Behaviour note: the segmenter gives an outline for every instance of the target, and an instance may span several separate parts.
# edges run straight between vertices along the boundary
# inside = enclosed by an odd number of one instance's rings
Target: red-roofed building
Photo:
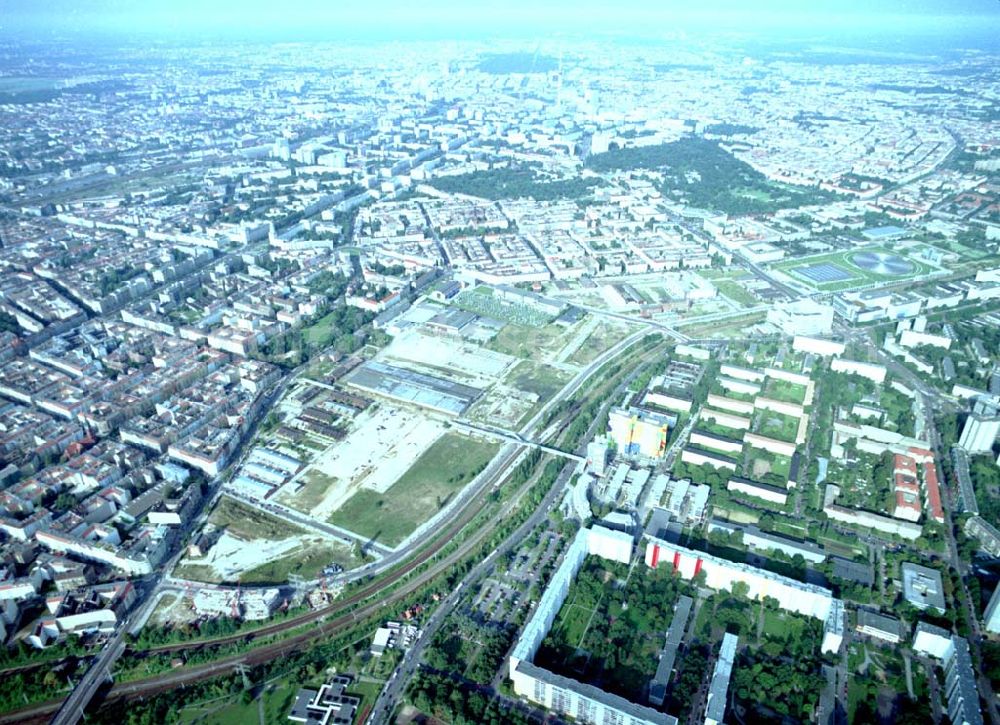
[[[912,458],[899,454],[894,454],[894,473],[898,476],[901,474],[909,477],[915,480],[917,476],[917,464]]]
[[[944,523],[944,517],[939,483],[935,463],[926,463],[924,469],[925,501],[929,517],[934,520],[940,523]]]
[[[910,447],[908,451],[909,456],[917,462],[925,464],[934,462],[934,457],[932,452],[926,449],[915,447]]]
[[[894,479],[895,507],[893,511],[893,517],[914,522],[919,521],[922,511],[920,496],[920,489],[917,477],[917,463],[907,455],[894,454]]]
[[[922,510],[918,493],[914,493],[910,491],[897,489],[895,493],[896,502],[892,517],[914,522],[918,521],[921,515]]]

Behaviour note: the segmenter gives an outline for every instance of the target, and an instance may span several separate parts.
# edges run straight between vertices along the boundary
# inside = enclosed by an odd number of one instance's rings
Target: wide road
[[[331,636],[407,597],[456,564],[482,543],[501,522],[497,517],[473,533],[452,552],[420,573],[410,576],[416,568],[435,557],[445,547],[479,514],[489,500],[482,496],[477,503],[463,511],[460,517],[443,530],[430,546],[421,551],[408,566],[399,568],[387,577],[330,606],[254,630],[212,639],[150,648],[149,652],[159,654],[194,648],[251,640],[280,633],[290,629],[302,629],[303,624],[315,622],[316,626],[271,643],[194,667],[186,667],[152,677],[112,686],[107,698],[109,702],[132,697],[147,697],[198,681],[232,673],[235,667],[241,663],[250,666],[261,664],[301,651],[316,639]],[[0,723],[16,723],[44,720],[63,705],[63,701],[52,701],[0,715]],[[378,593],[395,584],[400,585],[385,596],[375,598]],[[106,679],[100,678],[98,686]]]
[[[108,680],[117,660],[125,650],[124,637],[131,620],[129,616],[118,624],[105,647],[93,660],[89,668],[68,696],[52,721],[53,725],[72,725],[81,719],[88,704],[101,685]],[[177,535],[176,542],[177,549],[172,555],[154,574],[142,581],[137,582],[138,597],[131,612],[144,622],[158,598],[166,579],[184,551],[183,543],[196,527],[201,526],[214,503],[222,493],[221,486],[216,484],[214,491],[202,501],[197,513],[183,525]],[[252,440],[264,410],[269,409],[280,397],[294,379],[306,368],[302,365],[280,380],[266,396],[257,418],[242,439],[233,460],[238,460],[240,465],[247,452],[247,443]]]
[[[539,525],[543,522],[564,491],[566,484],[576,467],[571,463],[566,464],[536,510],[499,546],[469,572],[458,585],[439,605],[437,609],[421,630],[421,634],[405,653],[402,660],[378,697],[367,722],[371,725],[387,725],[404,689],[416,671],[424,653],[443,623],[461,600],[462,596],[472,588],[491,571],[498,561],[517,546]]]
[[[63,704],[53,722],[71,724],[78,721],[90,700],[108,676],[125,647],[109,647],[102,651],[83,678]],[[537,412],[518,432],[523,436],[531,436],[549,410],[577,392],[582,385],[607,362],[625,351],[644,337],[648,331],[639,331],[621,341],[603,353],[579,373]],[[338,610],[364,600],[406,575],[408,568],[344,601],[326,608],[307,613],[271,626],[263,627],[250,633],[241,633],[211,641],[219,643],[274,634],[325,617]],[[411,563],[410,569],[430,557],[479,512],[485,504],[485,497],[476,496],[472,499],[480,504],[471,506],[458,518],[462,525],[449,536],[438,537],[439,544]],[[497,471],[498,479],[526,448],[523,444],[506,447],[507,456],[495,458],[490,467]],[[267,409],[304,368],[300,367],[282,380],[269,397],[269,404],[261,407]],[[164,574],[172,567],[166,568],[151,581],[142,603],[156,596],[162,586]],[[201,675],[191,681],[220,674],[217,670],[207,666],[202,668],[193,668]],[[168,645],[156,651],[172,651],[193,645]],[[123,624],[111,638],[120,640],[124,635],[127,625]],[[23,712],[44,712],[46,705],[53,710],[51,702]],[[387,556],[378,564],[389,565],[394,562],[395,557]],[[482,491],[489,479],[484,477]],[[0,722],[14,721],[0,717]],[[121,692],[120,688],[115,687],[112,692]],[[349,621],[356,620],[356,611]],[[494,466],[499,460],[506,464]],[[399,553],[407,555],[413,551]],[[221,493],[217,491],[213,499]]]
[[[942,505],[944,516],[944,527],[949,561],[959,575],[963,597],[956,594],[958,602],[964,605],[966,618],[970,629],[968,640],[974,664],[978,671],[978,688],[982,699],[987,705],[989,719],[995,723],[1000,722],[1000,711],[989,678],[983,675],[981,645],[983,638],[977,611],[973,603],[966,581],[968,574],[968,563],[961,558],[955,537],[952,516],[953,503],[950,496],[942,496]],[[905,380],[921,397],[927,440],[936,460],[949,453],[943,449],[934,418],[935,412],[942,412],[943,400],[939,391],[928,385],[916,374],[880,349],[879,354],[885,364],[892,372]]]
[[[533,514],[485,559],[470,571],[456,588],[441,604],[425,625],[417,641],[413,643],[380,694],[371,712],[368,723],[378,725],[388,722],[404,690],[416,671],[428,646],[443,623],[460,601],[463,591],[467,592],[477,585],[484,576],[491,572],[497,560],[521,544],[524,540],[548,515],[565,491],[566,486],[577,466],[570,462],[564,466],[556,480]],[[609,402],[618,399],[621,393],[642,370],[640,365],[621,382],[613,393],[604,397]],[[602,417],[597,414],[594,423]],[[583,441],[589,439],[589,430]]]

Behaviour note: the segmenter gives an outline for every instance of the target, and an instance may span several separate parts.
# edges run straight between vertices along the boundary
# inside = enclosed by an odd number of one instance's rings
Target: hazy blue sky
[[[504,34],[530,35],[537,31],[638,30],[648,34],[682,28],[764,30],[794,27],[818,29],[872,27],[884,29],[901,28],[886,18],[903,16],[906,25],[933,29],[939,17],[948,16],[947,25],[970,21],[970,16],[1000,16],[1000,0],[698,0],[502,0],[484,3],[477,0],[382,0],[367,2],[335,0],[0,0],[0,27],[5,34],[27,30],[145,32],[214,32],[291,34],[300,33],[339,36],[416,33],[421,35]]]

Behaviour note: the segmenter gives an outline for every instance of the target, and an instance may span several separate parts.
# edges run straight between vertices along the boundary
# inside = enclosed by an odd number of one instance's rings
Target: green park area
[[[688,584],[675,576],[666,567],[655,570],[642,566],[633,569],[590,556],[584,563],[570,587],[566,598],[534,660],[541,667],[595,686],[635,702],[640,702],[645,689],[656,670],[664,636],[672,618],[673,606],[681,594],[688,592]]]
[[[473,438],[454,432],[448,432],[440,438],[391,486],[383,493],[365,489],[356,493],[330,517],[328,522],[390,546],[398,545],[421,524],[430,518],[481,471],[497,453],[500,445],[496,442]]]
[[[759,434],[777,440],[794,443],[799,426],[799,418],[770,411],[762,410],[755,415],[753,430]]]
[[[798,384],[772,377],[768,377],[762,396],[780,401],[800,405],[804,402],[806,393],[806,387]]]
[[[725,150],[718,143],[697,137],[686,137],[672,143],[615,149],[588,157],[586,167],[598,172],[624,171],[642,169],[654,170],[662,174],[661,193],[670,198],[682,197],[692,206],[733,214],[755,214],[825,202],[834,198],[834,194],[818,189],[805,189],[773,182],[751,166]]]
[[[531,198],[537,201],[551,201],[563,199],[576,199],[592,195],[595,188],[603,185],[600,179],[575,177],[564,179],[548,179],[537,173],[533,168],[525,166],[520,168],[500,168],[472,172],[464,174],[438,177],[430,180],[429,184],[440,191],[470,195],[493,201],[506,199]]]

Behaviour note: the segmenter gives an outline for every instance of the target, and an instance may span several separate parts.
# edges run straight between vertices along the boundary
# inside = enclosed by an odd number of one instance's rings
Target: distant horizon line
[[[891,27],[872,22],[856,25],[845,23],[817,27],[814,21],[825,16],[804,16],[772,26],[761,24],[750,26],[729,23],[710,27],[702,23],[678,24],[660,29],[605,26],[598,30],[580,26],[555,26],[540,24],[533,27],[492,26],[488,28],[459,25],[447,27],[431,24],[422,26],[409,24],[376,27],[340,26],[325,28],[310,26],[263,27],[251,26],[189,28],[185,27],[121,27],[74,25],[39,26],[34,24],[0,23],[0,42],[6,45],[62,38],[161,38],[166,40],[223,38],[232,40],[265,38],[277,42],[310,42],[384,39],[389,40],[446,40],[450,41],[493,40],[518,40],[610,38],[643,40],[668,39],[689,35],[700,40],[736,36],[794,42],[808,38],[866,36],[905,38],[930,35],[982,35],[1000,28],[1000,15],[960,15],[935,16],[896,15],[879,17],[904,21]],[[1000,51],[1000,35],[994,35],[992,45]]]

